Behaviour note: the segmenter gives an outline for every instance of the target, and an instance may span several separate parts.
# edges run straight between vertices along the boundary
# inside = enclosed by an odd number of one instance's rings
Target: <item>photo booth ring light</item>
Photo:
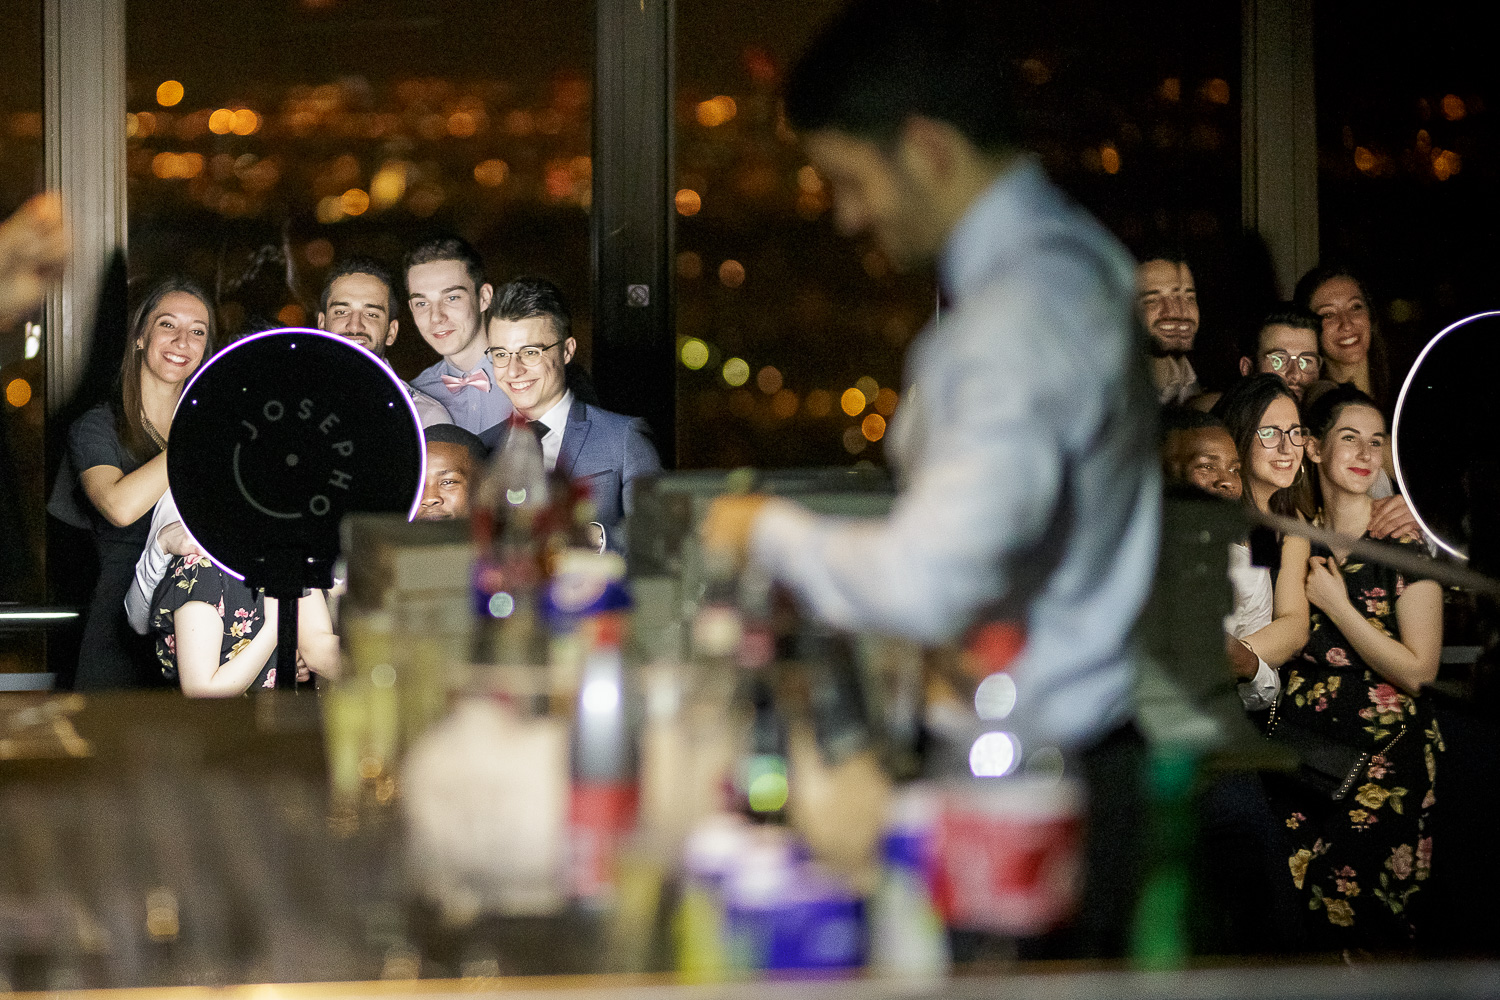
[[[187,530],[216,565],[252,586],[283,595],[331,585],[342,517],[349,512],[392,512],[414,518],[420,506],[425,472],[425,450],[420,421],[406,387],[381,359],[367,349],[334,334],[303,328],[285,328],[254,334],[233,343],[204,363],[185,386],[173,420],[167,454],[169,484]]]
[[[1463,318],[1440,331],[1421,351],[1402,385],[1392,422],[1391,439],[1397,484],[1426,537],[1449,554],[1466,560],[1471,539],[1472,495],[1470,473],[1480,463],[1493,463],[1497,456],[1488,431],[1500,420],[1500,401],[1491,384],[1500,357],[1500,311],[1489,311]]]

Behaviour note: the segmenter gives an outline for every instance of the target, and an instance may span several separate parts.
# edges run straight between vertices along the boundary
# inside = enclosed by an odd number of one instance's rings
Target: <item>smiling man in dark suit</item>
[[[617,527],[632,511],[635,479],[660,472],[660,460],[647,435],[647,425],[641,419],[618,414],[576,398],[567,381],[566,367],[576,352],[569,311],[560,290],[546,279],[524,276],[499,288],[486,314],[488,351],[496,381],[539,439],[547,471],[559,470],[588,487],[610,549],[621,550],[624,540]]]

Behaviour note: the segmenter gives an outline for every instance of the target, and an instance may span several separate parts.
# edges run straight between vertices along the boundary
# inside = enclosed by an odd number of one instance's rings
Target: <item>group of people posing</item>
[[[74,687],[83,690],[113,690],[168,685],[194,696],[226,696],[275,685],[278,602],[247,587],[200,551],[178,514],[169,489],[166,458],[173,415],[185,384],[217,347],[214,303],[200,285],[172,275],[147,290],[132,315],[115,393],[82,415],[69,429],[67,459],[48,509],[57,517],[94,532],[101,572],[87,614]],[[446,236],[427,241],[405,255],[401,284],[384,264],[367,257],[350,257],[333,264],[318,301],[317,328],[343,337],[381,359],[398,336],[401,288],[419,333],[441,358],[405,385],[423,427],[427,457],[419,519],[466,517],[471,485],[511,427],[524,425],[537,436],[546,466],[588,487],[601,545],[619,549],[635,479],[659,471],[660,463],[644,422],[599,407],[587,378],[572,365],[577,348],[567,302],[554,283],[524,276],[496,288],[487,280],[479,254],[461,238]],[[337,671],[338,648],[323,592],[311,591],[298,608],[298,678]]]
[[[1230,574],[1235,604],[1225,623],[1226,646],[1245,707],[1271,737],[1287,730],[1307,734],[1349,773],[1333,792],[1281,774],[1264,780],[1270,875],[1290,886],[1272,886],[1272,897],[1292,900],[1286,918],[1301,929],[1286,936],[1330,947],[1404,947],[1414,940],[1421,891],[1431,874],[1438,763],[1445,745],[1424,686],[1437,678],[1443,643],[1443,595],[1439,584],[1287,532],[1252,555],[1250,537],[1231,547]],[[1360,280],[1343,267],[1319,267],[1298,283],[1294,301],[1276,307],[1243,344],[1239,380],[1220,393],[1201,392],[1189,360],[1199,315],[1188,263],[1162,258],[1143,263],[1138,270],[1139,311],[1151,337],[1153,369],[1164,410],[1162,457],[1166,479],[1269,513],[1303,520],[1348,536],[1421,549],[1422,535],[1403,499],[1393,493],[1389,426],[1390,383],[1371,302]]]

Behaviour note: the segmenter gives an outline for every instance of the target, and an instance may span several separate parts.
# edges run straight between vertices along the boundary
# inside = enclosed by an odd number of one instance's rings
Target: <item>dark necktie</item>
[[[528,426],[534,434],[540,446],[543,439],[547,434],[549,429],[544,423],[539,420],[528,421]]]

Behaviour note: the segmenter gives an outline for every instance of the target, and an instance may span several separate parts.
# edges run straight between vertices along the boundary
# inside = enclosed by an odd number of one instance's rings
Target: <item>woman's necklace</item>
[[[148,436],[159,449],[164,450],[167,448],[167,440],[158,430],[154,424],[146,414],[143,407],[141,413],[141,417],[143,426]]]

